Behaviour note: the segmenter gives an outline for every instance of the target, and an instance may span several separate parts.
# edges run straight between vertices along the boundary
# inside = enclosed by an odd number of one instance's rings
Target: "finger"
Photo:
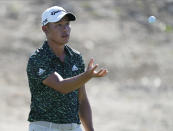
[[[88,67],[92,67],[93,65],[94,59],[92,57],[89,62]]]
[[[101,76],[103,71],[105,70],[101,69],[100,68],[99,72],[95,73],[95,77],[100,77]]]
[[[107,70],[105,69],[101,71],[98,75],[100,77],[102,77],[106,75],[107,74]]]
[[[98,64],[97,64],[92,68],[92,72],[94,72],[94,71],[98,66]]]
[[[101,73],[102,77],[106,75],[108,72],[108,70],[106,68],[102,74]]]
[[[103,68],[100,73],[97,75],[102,75],[105,70]]]
[[[102,76],[105,70],[103,68],[102,70],[98,75],[98,76]]]
[[[100,71],[95,74],[99,75],[103,70],[104,69],[100,69]]]

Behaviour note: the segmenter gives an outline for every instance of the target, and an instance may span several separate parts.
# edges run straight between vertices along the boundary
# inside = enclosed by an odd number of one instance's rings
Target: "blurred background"
[[[41,29],[41,13],[47,8],[54,5],[62,6],[67,10],[73,12],[77,17],[77,21],[71,23],[72,27],[70,45],[82,53],[86,64],[88,63],[90,57],[94,57],[96,63],[109,69],[109,74],[104,78],[91,80],[86,86],[93,112],[93,120],[96,131],[173,131],[173,78],[172,80],[173,69],[173,0],[69,0],[4,0],[0,0],[0,81],[0,131],[7,131],[13,130],[22,131],[28,131],[28,126],[27,117],[28,117],[30,102],[30,95],[26,73],[26,66],[29,56],[39,47],[40,47],[45,39],[45,37]],[[146,21],[150,15],[154,15],[157,19],[155,23],[150,24]]]

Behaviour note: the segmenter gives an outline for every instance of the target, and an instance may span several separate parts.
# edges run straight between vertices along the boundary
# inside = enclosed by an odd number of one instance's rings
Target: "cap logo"
[[[40,68],[39,69],[39,73],[38,71],[39,76],[43,74],[43,73],[46,71]]]
[[[47,17],[43,22],[43,24],[48,22],[48,21]]]
[[[77,71],[78,69],[76,65],[73,65],[72,70],[73,71]]]
[[[57,13],[62,12],[60,11],[66,12],[63,10],[57,10],[59,11],[55,11],[51,12],[51,15],[55,15]]]

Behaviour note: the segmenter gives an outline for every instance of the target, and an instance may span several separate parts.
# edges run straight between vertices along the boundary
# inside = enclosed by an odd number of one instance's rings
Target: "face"
[[[61,44],[61,45],[65,44],[69,41],[71,28],[70,27],[70,22],[67,17],[62,18],[59,22],[52,23],[48,23],[45,28],[47,29],[45,33],[46,33],[47,39],[52,41],[56,43],[57,44]]]

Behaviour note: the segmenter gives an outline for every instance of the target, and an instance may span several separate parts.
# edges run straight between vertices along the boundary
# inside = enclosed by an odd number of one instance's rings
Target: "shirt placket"
[[[61,63],[62,67],[62,72],[64,79],[66,77],[65,70],[65,63]]]
[[[64,62],[62,62],[62,66],[63,74],[64,78],[67,78],[68,77],[67,72],[66,73],[68,61],[67,60],[67,55],[66,57],[65,55]]]

